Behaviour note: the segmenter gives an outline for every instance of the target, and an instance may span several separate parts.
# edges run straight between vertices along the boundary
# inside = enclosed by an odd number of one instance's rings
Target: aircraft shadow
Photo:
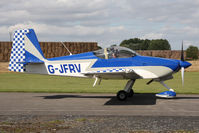
[[[132,97],[128,97],[127,100],[123,101],[119,101],[116,97],[113,97],[108,101],[103,105],[155,105],[156,103],[156,99],[157,99],[155,95],[156,94],[150,93],[145,93],[139,94],[141,93],[137,93]]]
[[[75,95],[52,95],[50,96],[37,96],[39,97],[43,97],[45,99],[56,99],[69,98],[111,98],[115,96],[89,96]]]
[[[160,98],[156,97],[155,94],[156,93],[137,93],[133,95],[135,96],[131,98],[127,98],[127,100],[125,101],[120,101],[116,99],[118,98],[114,97],[113,97],[103,105],[154,105],[156,104],[156,100],[158,99],[167,100],[177,100],[186,99],[190,99],[194,100],[195,99],[199,99],[199,97],[192,96],[194,97],[188,96],[180,96],[180,95],[175,98],[170,99]]]
[[[129,97],[124,101],[120,101],[115,97],[117,96],[90,96],[74,95],[59,95],[43,96],[37,96],[39,97],[43,97],[45,99],[55,99],[72,98],[106,98],[110,99],[108,101],[103,104],[106,105],[155,105],[156,103],[156,99],[155,94],[150,93],[146,93],[142,94],[136,93],[133,97]]]

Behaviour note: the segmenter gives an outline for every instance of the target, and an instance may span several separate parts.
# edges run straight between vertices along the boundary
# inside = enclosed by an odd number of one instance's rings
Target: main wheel
[[[123,90],[122,90],[118,92],[117,95],[118,100],[124,101],[124,99],[125,101],[128,95],[127,92],[126,92]]]
[[[132,97],[134,94],[134,92],[132,88],[128,94],[128,97]]]

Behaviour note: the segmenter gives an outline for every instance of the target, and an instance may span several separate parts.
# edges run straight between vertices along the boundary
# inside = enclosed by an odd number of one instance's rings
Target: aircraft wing
[[[123,68],[103,69],[97,69],[94,71],[89,71],[86,73],[84,74],[87,76],[97,76],[103,78],[113,78],[136,79],[157,79],[167,77],[172,75],[172,70],[168,69],[167,67],[157,66],[153,67],[149,66],[143,66],[139,67]],[[170,73],[169,75],[167,74]]]
[[[113,68],[115,69],[105,69],[92,71],[88,71],[88,72],[84,74],[87,76],[96,76],[102,78],[108,79],[109,78],[124,78],[124,79],[128,78],[135,79],[142,78],[141,76],[134,72],[134,70],[132,69],[121,68],[117,69]]]

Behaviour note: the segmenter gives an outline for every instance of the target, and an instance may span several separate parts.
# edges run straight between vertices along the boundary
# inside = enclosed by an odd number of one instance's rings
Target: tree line
[[[124,40],[120,43],[120,46],[126,47],[131,49],[134,50],[171,50],[171,47],[168,41],[169,40],[163,39],[157,39],[151,40],[147,39],[131,38],[132,39]],[[192,45],[187,48],[186,53],[188,59],[198,59],[199,50],[198,47],[194,46],[193,47]]]
[[[133,39],[123,40],[120,44],[120,46],[126,47],[131,49],[134,50],[171,50],[171,47],[169,43],[166,39],[159,39],[151,40],[147,39],[131,38]]]

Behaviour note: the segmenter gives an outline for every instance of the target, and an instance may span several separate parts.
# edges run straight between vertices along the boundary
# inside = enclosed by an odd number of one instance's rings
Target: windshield
[[[93,52],[97,57],[104,59],[119,58],[126,58],[133,57],[137,55],[137,53],[130,49],[125,47],[115,46],[111,46],[111,47],[103,49],[98,50]]]

